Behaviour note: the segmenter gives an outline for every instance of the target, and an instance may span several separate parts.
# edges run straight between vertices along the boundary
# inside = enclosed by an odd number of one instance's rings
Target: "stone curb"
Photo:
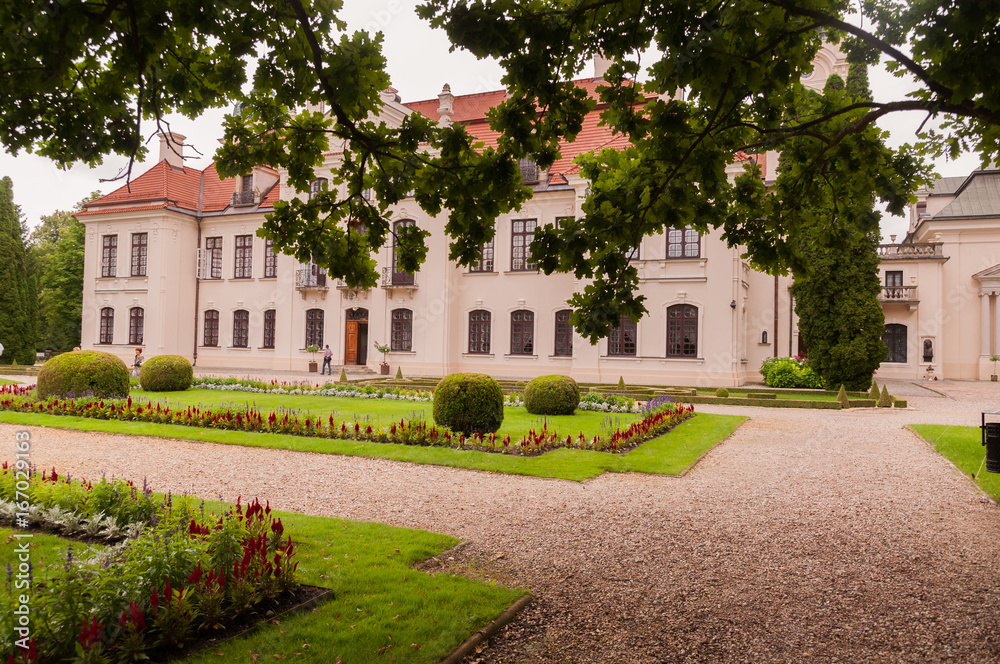
[[[503,613],[484,628],[471,636],[450,655],[441,662],[441,664],[457,664],[466,657],[473,653],[477,646],[491,637],[501,628],[513,620],[533,599],[530,594],[522,597],[509,606]]]

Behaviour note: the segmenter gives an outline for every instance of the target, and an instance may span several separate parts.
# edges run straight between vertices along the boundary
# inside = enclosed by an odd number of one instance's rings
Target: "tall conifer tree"
[[[13,199],[13,181],[5,176],[0,182],[0,342],[5,348],[0,363],[9,364],[15,361],[21,364],[34,364],[35,359],[34,336],[34,324],[31,318],[34,303],[30,301],[31,295],[27,276],[25,249],[21,225]]]

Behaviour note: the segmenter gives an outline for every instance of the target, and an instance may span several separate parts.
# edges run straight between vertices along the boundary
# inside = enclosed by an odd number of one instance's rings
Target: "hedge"
[[[193,379],[193,369],[191,363],[181,356],[177,355],[161,355],[149,359],[141,366],[139,379],[142,389],[150,392],[173,391],[182,391],[187,389],[191,386]]]
[[[547,375],[533,378],[524,389],[524,401],[527,412],[531,414],[548,415],[572,415],[580,403],[580,390],[575,380],[570,377],[561,375]]]
[[[456,373],[443,378],[435,389],[433,405],[433,416],[436,424],[467,435],[474,433],[495,433],[502,424],[504,415],[503,411],[504,397],[500,386],[496,380],[484,374],[468,373]]]

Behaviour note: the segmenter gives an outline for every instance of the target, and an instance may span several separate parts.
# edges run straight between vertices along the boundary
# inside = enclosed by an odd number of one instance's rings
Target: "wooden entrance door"
[[[346,341],[345,354],[345,364],[350,365],[356,365],[358,362],[358,329],[359,323],[356,321],[347,321],[345,337]]]

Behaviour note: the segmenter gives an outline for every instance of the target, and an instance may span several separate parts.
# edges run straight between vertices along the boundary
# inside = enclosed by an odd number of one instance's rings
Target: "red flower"
[[[197,585],[201,578],[203,573],[200,562],[199,562],[196,568],[189,577],[187,583]]]

